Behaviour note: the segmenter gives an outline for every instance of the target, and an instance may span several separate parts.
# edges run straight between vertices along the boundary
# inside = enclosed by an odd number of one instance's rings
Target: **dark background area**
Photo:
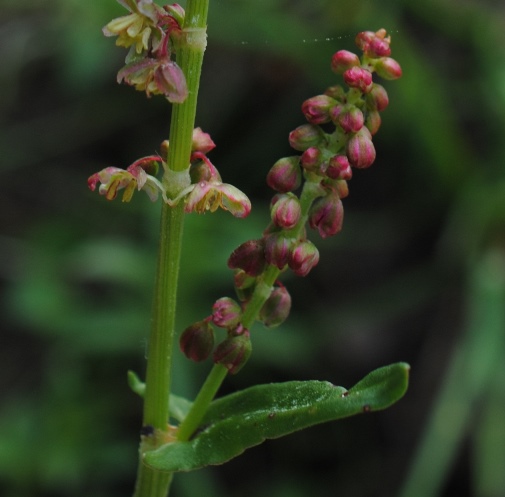
[[[228,254],[243,241],[257,237],[267,222],[270,194],[263,178],[279,157],[294,154],[287,142],[288,133],[303,122],[300,104],[339,80],[329,69],[331,54],[340,49],[353,50],[356,32],[384,27],[392,34],[393,57],[403,65],[403,79],[384,83],[391,99],[375,141],[378,157],[371,169],[355,172],[345,204],[343,233],[322,242],[313,232],[322,260],[306,279],[284,276],[295,306],[288,321],[276,330],[253,329],[254,354],[244,371],[226,381],[222,394],[263,382],[318,379],[349,387],[372,369],[399,360],[411,363],[411,386],[405,398],[386,411],[320,426],[254,448],[225,466],[177,476],[173,497],[303,497],[307,496],[386,497],[499,497],[505,495],[505,372],[503,363],[505,326],[505,8],[502,1],[452,0],[340,0],[212,0],[197,125],[210,133],[218,146],[210,155],[226,182],[236,185],[253,200],[253,212],[247,220],[236,220],[226,213],[188,216],[182,269],[179,329],[207,315],[215,298],[233,294],[231,272],[225,267]],[[126,385],[126,370],[144,374],[160,207],[138,193],[129,204],[108,201],[87,189],[86,177],[107,166],[125,167],[139,157],[154,153],[169,134],[169,107],[161,97],[150,98],[114,81],[126,53],[100,34],[102,25],[125,12],[114,0],[0,0],[0,262],[2,331],[0,337],[0,495],[7,497],[118,497],[133,493],[142,404]],[[192,398],[210,365],[190,365],[177,354],[174,377],[174,392]]]

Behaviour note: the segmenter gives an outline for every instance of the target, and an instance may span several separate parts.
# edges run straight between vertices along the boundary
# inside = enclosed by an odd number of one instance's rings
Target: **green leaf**
[[[239,455],[248,448],[260,444],[266,439],[277,438],[313,425],[346,417],[361,413],[385,409],[401,398],[407,390],[409,367],[406,363],[397,363],[373,371],[349,390],[323,381],[290,382],[255,386],[214,401],[211,405],[193,439],[187,442],[174,442],[144,454],[145,463],[157,470],[174,472],[179,471],[189,471],[209,465],[221,464]]]

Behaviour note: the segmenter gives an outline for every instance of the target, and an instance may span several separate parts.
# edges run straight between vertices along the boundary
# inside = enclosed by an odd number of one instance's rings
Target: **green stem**
[[[167,441],[169,394],[170,396],[172,356],[175,330],[175,315],[177,300],[177,290],[182,242],[184,214],[184,207],[182,203],[173,208],[164,204],[162,208],[159,252],[153,306],[153,317],[149,342],[144,403],[143,426],[154,427],[154,435],[145,438],[140,448],[140,459],[134,497],[167,497],[172,478],[172,474],[155,471],[142,463],[142,452],[148,448],[155,448]],[[188,98],[181,104],[174,104],[172,113],[170,131],[170,143],[167,161],[169,171],[182,172],[188,169],[192,143],[192,134],[194,127],[201,69],[206,43],[206,26],[209,0],[188,0],[182,38],[176,52],[176,59],[185,75],[188,89]]]
[[[228,370],[223,366],[219,364],[215,364],[192,405],[191,409],[184,420],[180,425],[177,434],[178,441],[187,441],[198,427],[208,407],[228,373]]]

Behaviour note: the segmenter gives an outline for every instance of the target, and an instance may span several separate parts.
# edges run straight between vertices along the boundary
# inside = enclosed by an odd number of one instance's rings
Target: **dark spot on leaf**
[[[363,408],[363,412],[367,413],[371,411],[371,409],[370,405],[364,405]]]
[[[277,415],[275,414],[277,413],[273,412],[268,414],[268,418],[272,419],[273,418]]]
[[[347,397],[349,393],[347,390],[346,391],[342,393],[342,397]]]

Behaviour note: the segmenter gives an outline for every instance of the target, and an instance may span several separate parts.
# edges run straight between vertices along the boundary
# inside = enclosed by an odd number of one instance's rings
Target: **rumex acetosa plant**
[[[159,6],[151,0],[118,0],[130,13],[107,24],[103,34],[117,37],[117,45],[129,48],[125,66],[118,72],[118,79],[149,95],[162,95],[173,104],[169,139],[162,143],[159,154],[142,157],[124,169],[110,166],[90,176],[87,184],[110,201],[121,193],[123,201],[130,201],[135,191],[144,190],[152,201],[162,198],[159,253],[145,383],[130,371],[128,380],[133,390],[145,399],[135,497],[166,497],[173,474],[225,462],[268,438],[275,438],[315,424],[388,407],[402,397],[407,387],[409,365],[398,363],[375,370],[349,390],[323,381],[301,381],[256,386],[213,400],[226,375],[238,373],[250,357],[253,349],[252,328],[257,321],[268,327],[277,327],[288,318],[292,297],[279,279],[286,270],[305,277],[319,262],[319,251],[308,235],[325,238],[337,234],[343,226],[343,200],[347,195],[353,168],[371,167],[376,155],[372,139],[381,125],[381,112],[389,105],[386,89],[373,80],[372,73],[389,80],[401,77],[401,67],[390,55],[390,39],[385,30],[360,32],[355,39],[362,56],[344,50],[334,53],[330,68],[344,80],[303,103],[302,111],[307,121],[289,134],[290,145],[299,154],[279,159],[268,172],[267,183],[275,192],[270,205],[270,221],[261,235],[238,246],[229,257],[228,266],[234,270],[235,297],[224,296],[214,303],[209,314],[188,326],[179,336],[180,350],[192,361],[212,360],[213,366],[194,402],[170,393],[172,357],[174,353],[176,300],[184,216],[190,212],[203,213],[221,208],[240,218],[247,216],[252,206],[246,195],[234,186],[224,182],[208,156],[215,146],[209,134],[195,126],[196,105],[202,61],[206,45],[206,23],[209,0],[188,0],[186,11],[178,4]]]

